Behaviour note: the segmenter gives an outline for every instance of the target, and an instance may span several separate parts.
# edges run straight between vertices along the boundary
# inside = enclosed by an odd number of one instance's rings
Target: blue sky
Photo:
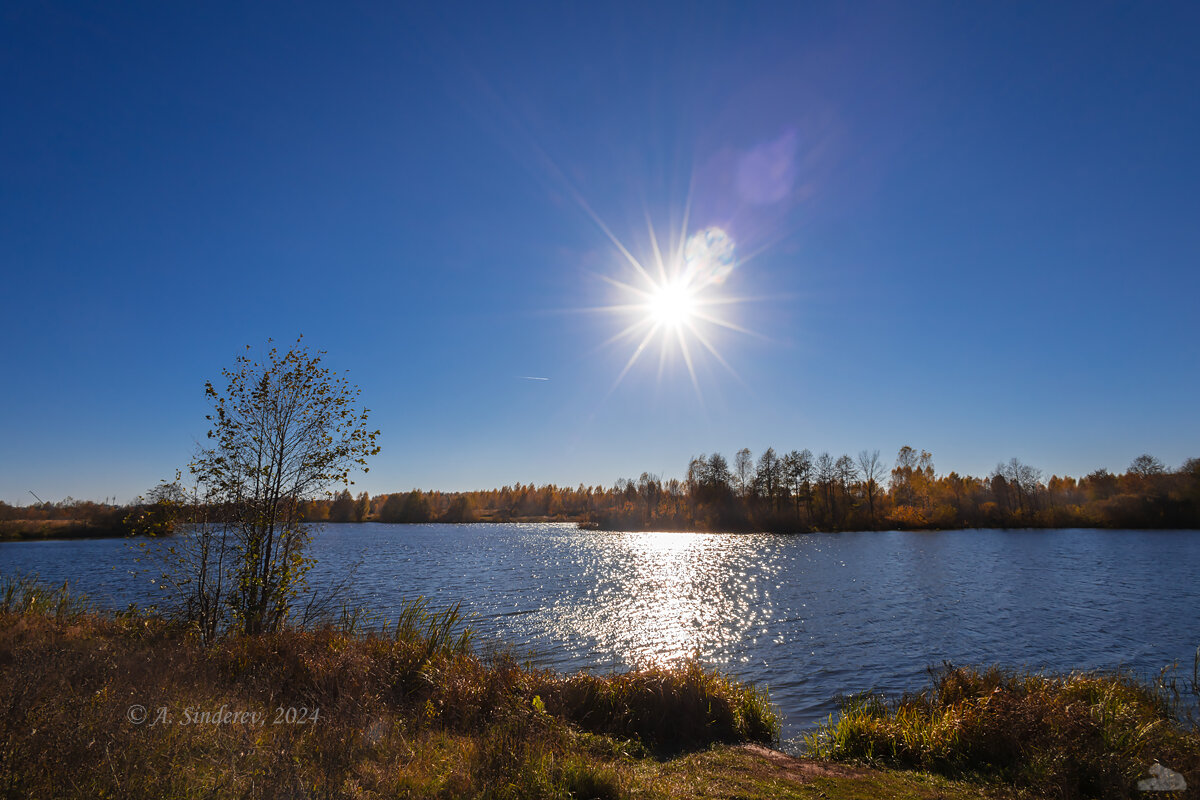
[[[205,431],[203,387],[246,346],[303,337],[361,386],[384,448],[358,489],[485,488],[516,482],[605,484],[646,471],[679,477],[693,454],[750,447],[893,455],[904,443],[931,450],[938,470],[984,474],[1014,455],[1050,474],[1122,469],[1147,450],[1173,466],[1199,453],[1200,94],[1196,4],[642,3],[504,4],[8,4],[0,13],[0,330],[5,388],[0,393],[0,500],[132,497],[183,466]],[[729,327],[691,320],[728,368],[688,332],[694,379],[675,344],[660,358],[657,339],[616,383],[641,338],[609,339],[645,314],[594,310],[631,302],[616,284],[640,281],[598,221],[642,263],[653,264],[647,217],[662,244],[718,227],[735,242],[736,267],[703,295]]]

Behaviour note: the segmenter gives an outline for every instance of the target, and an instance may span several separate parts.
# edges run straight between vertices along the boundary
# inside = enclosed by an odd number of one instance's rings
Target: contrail
[[[551,379],[547,377],[527,376],[519,376],[519,379],[535,381],[547,381]]]

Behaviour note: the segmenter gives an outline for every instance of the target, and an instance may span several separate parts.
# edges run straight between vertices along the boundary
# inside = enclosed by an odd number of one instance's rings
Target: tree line
[[[575,488],[517,483],[497,489],[461,492],[452,492],[415,490],[371,496],[364,491],[354,496],[346,489],[327,499],[312,499],[302,505],[306,521],[353,522],[375,521],[398,523],[444,522],[579,521],[593,520],[610,509],[616,501],[616,488],[581,485]]]
[[[1079,478],[1053,475],[1044,480],[1042,471],[1015,458],[999,464],[987,477],[937,473],[931,452],[904,446],[889,467],[877,450],[861,452],[855,457],[795,449],[782,454],[769,447],[756,458],[747,447],[737,452],[731,464],[720,452],[691,458],[684,479],[664,479],[646,472],[636,479],[619,479],[612,487],[517,484],[484,491],[450,492],[417,490],[372,496],[343,491],[332,498],[307,501],[302,512],[311,521],[454,522],[547,520],[574,521],[604,529],[804,532],[809,531],[1007,527],[1065,528],[1070,527],[1200,528],[1200,459],[1191,459],[1173,470],[1151,455],[1138,456],[1122,474],[1099,469]]]
[[[57,502],[42,501],[27,506],[13,505],[0,501],[0,539],[81,538],[107,536],[123,536],[135,532],[127,521],[133,506],[119,504],[112,498],[100,502],[67,498]]]
[[[682,480],[643,473],[636,479],[619,479],[611,487],[516,484],[488,490],[453,492],[416,490],[373,495],[346,489],[329,496],[299,501],[298,517],[310,522],[461,523],[465,522],[571,521],[602,529],[806,532],[810,531],[1006,527],[1200,528],[1200,459],[1189,459],[1173,470],[1151,455],[1138,456],[1121,474],[1099,469],[1079,478],[1053,475],[1045,480],[1042,471],[1015,458],[999,464],[987,477],[937,473],[931,452],[904,446],[889,466],[876,451],[862,451],[855,457],[793,450],[781,455],[772,447],[755,457],[748,448],[737,451],[731,464],[720,452],[692,457]],[[0,522],[28,520],[89,520],[95,523],[91,530],[116,535],[153,526],[159,496],[154,493],[129,505],[72,500],[26,506],[0,505]],[[200,515],[194,508],[182,518]]]

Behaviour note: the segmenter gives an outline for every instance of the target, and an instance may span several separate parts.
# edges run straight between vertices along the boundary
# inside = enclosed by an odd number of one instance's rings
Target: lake
[[[1200,639],[1200,531],[1027,531],[855,532],[797,535],[590,532],[565,524],[395,525],[369,523],[319,526],[313,539],[314,585],[331,585],[357,563],[352,599],[380,613],[394,612],[401,598],[423,595],[442,606],[461,601],[483,643],[505,642],[544,666],[566,671],[619,669],[694,656],[741,679],[765,685],[785,720],[785,746],[835,710],[833,695],[869,689],[895,693],[924,687],[927,667],[944,661],[1062,670],[1124,667],[1145,677],[1176,660],[1189,670]],[[152,601],[155,591],[147,576],[135,574],[138,549],[119,539],[0,543],[0,571],[70,585],[113,607]]]

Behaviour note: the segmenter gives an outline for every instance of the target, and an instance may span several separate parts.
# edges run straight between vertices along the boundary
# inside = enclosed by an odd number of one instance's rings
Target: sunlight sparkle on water
[[[595,584],[586,602],[557,604],[545,623],[567,641],[582,639],[596,642],[604,651],[614,654],[620,663],[641,666],[674,664],[695,656],[711,662],[724,660],[717,655],[761,626],[773,611],[768,587],[746,578],[742,542],[731,548],[726,540],[703,534],[650,532],[606,535],[601,560],[588,571]]]

